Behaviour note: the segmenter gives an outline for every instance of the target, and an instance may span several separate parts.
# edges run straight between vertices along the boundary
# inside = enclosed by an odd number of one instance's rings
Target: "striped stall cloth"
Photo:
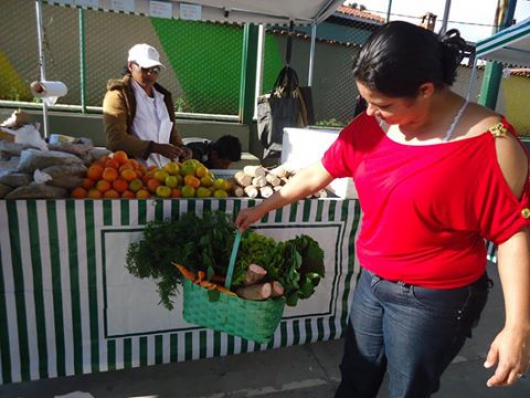
[[[257,201],[248,199],[158,200],[68,200],[38,200],[0,201],[0,384],[107,371],[236,354],[339,338],[343,335],[347,322],[349,308],[358,270],[353,244],[360,220],[360,208],[357,200],[304,200],[268,214],[256,227],[256,231],[279,240],[286,240],[303,233],[317,240],[325,252],[326,275],[311,298],[300,301],[296,307],[288,307],[273,339],[267,344],[259,344],[188,324],[181,318],[182,304],[180,296],[175,297],[175,308],[170,312],[160,305],[154,281],[136,279],[124,268],[128,244],[139,240],[147,221],[167,218],[185,212],[194,212],[199,215],[204,211],[220,209],[235,214],[239,209],[254,205]]]

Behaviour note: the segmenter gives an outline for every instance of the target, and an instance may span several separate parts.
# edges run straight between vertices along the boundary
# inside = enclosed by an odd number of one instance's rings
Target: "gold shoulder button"
[[[500,122],[496,124],[489,128],[490,133],[496,138],[500,138],[504,137],[508,135],[508,129]]]
[[[528,208],[523,208],[521,212],[522,217],[526,219],[529,219],[530,217],[530,209]]]

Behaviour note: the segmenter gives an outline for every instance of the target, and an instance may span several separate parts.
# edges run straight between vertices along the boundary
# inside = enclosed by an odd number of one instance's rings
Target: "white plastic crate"
[[[283,143],[281,162],[291,169],[299,169],[310,165],[320,160],[325,152],[338,137],[339,130],[329,130],[310,128],[284,128]],[[341,198],[357,199],[358,197],[355,186],[351,178],[341,178],[333,181],[327,188],[330,191]]]

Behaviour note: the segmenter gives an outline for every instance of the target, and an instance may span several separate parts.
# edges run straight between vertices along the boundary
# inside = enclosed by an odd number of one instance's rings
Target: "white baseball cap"
[[[159,53],[154,47],[144,43],[140,44],[137,44],[130,48],[128,55],[128,62],[135,62],[142,68],[150,68],[156,66],[160,66],[165,68],[165,66],[159,61],[160,57]]]

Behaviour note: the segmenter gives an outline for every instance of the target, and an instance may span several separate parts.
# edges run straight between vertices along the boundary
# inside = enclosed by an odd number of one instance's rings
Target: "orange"
[[[128,190],[129,184],[127,181],[121,178],[117,178],[117,179],[113,181],[112,186],[113,189],[120,193],[124,192],[124,191]]]
[[[158,187],[159,186],[161,185],[160,181],[157,180],[153,178],[147,181],[147,187],[150,192],[154,193]]]
[[[120,165],[118,169],[118,170],[120,174],[123,170],[127,169],[131,169],[132,171],[133,167],[129,164],[123,164],[121,165]]]
[[[201,165],[195,169],[195,174],[198,178],[202,178],[208,175],[208,170],[205,166]]]
[[[108,159],[105,164],[106,168],[110,168],[109,167],[114,169],[118,169],[120,165],[117,161],[113,159]]]
[[[118,171],[114,168],[110,167],[106,167],[103,171],[102,178],[107,181],[112,182],[118,178]]]
[[[102,193],[102,192],[95,188],[93,188],[89,190],[86,197],[88,198],[95,199],[101,199],[103,194]]]
[[[180,166],[179,163],[175,162],[169,162],[164,166],[164,170],[165,170],[171,175],[175,175],[179,174],[180,170]]]
[[[158,197],[165,198],[169,198],[171,195],[171,188],[164,185],[159,185],[161,186],[158,186],[155,192]]]
[[[187,161],[183,163],[180,169],[180,174],[184,176],[189,175],[195,175],[196,166],[188,161]]]
[[[82,182],[81,186],[87,190],[88,190],[94,187],[95,185],[95,180],[94,180],[90,178],[84,178]]]
[[[106,180],[100,180],[96,183],[95,187],[98,191],[103,192],[105,192],[111,189],[111,187],[112,187],[110,182]]]
[[[215,192],[213,194],[214,197],[217,198],[226,198],[228,197],[228,193],[225,191],[221,189],[217,190],[215,190]]]
[[[136,169],[140,171],[144,174],[148,171],[148,170],[145,165],[142,164],[135,161],[137,165],[137,168]],[[133,159],[129,160],[132,161],[133,161]]]
[[[193,175],[188,175],[184,176],[184,184],[192,187],[196,189],[197,188],[201,185],[201,181],[196,177]]]
[[[225,186],[225,180],[222,178],[216,178],[213,183],[213,187],[217,190],[224,190]]]
[[[181,190],[182,197],[187,198],[191,198],[195,197],[195,190],[192,186],[186,185],[184,185]]]
[[[136,192],[136,198],[142,199],[149,198],[151,196],[149,191],[145,189],[141,189]]]
[[[205,187],[211,187],[213,184],[213,179],[208,174],[200,179],[201,185]]]
[[[169,176],[169,173],[165,170],[163,169],[159,169],[155,171],[153,175],[155,179],[156,179],[162,183],[164,183],[165,179]]]
[[[153,178],[152,172],[148,172],[140,179],[145,183],[143,184],[147,184],[147,183],[150,179],[154,179]]]
[[[120,165],[126,164],[128,160],[128,156],[126,152],[122,150],[119,150],[115,152],[112,158],[117,161]]]
[[[127,181],[131,181],[137,178],[138,176],[136,171],[132,169],[124,169],[120,174],[123,179]]]
[[[103,168],[105,167],[107,161],[110,159],[108,155],[106,155],[102,157],[96,162],[100,165],[104,167]]]
[[[87,177],[93,180],[98,180],[101,178],[104,168],[101,166],[97,164],[94,164],[90,166],[87,171]]]
[[[129,182],[129,187],[128,189],[133,192],[136,192],[143,188],[143,182],[139,179],[133,179],[133,180]]]
[[[82,199],[86,198],[87,194],[87,190],[85,188],[81,187],[76,187],[71,193],[71,197],[77,199]]]
[[[222,189],[226,191],[230,191],[233,187],[233,184],[228,180],[224,180]]]
[[[129,159],[127,164],[131,166],[132,168],[136,170],[140,169],[140,166],[142,166],[144,173],[146,169],[146,168],[137,161],[134,159]]]
[[[105,198],[112,199],[116,199],[120,197],[120,193],[113,189],[109,189],[109,190],[103,193],[103,197]]]
[[[174,189],[171,189],[171,193],[170,197],[173,198],[178,198],[182,197],[182,193],[180,189],[176,188],[172,188]]]
[[[212,194],[209,188],[200,186],[196,191],[196,196],[199,198],[206,198],[211,196]]]
[[[170,175],[165,179],[164,184],[167,186],[171,188],[176,188],[179,184],[179,180],[174,175]]]
[[[136,194],[133,192],[129,190],[125,190],[121,195],[122,198],[132,199],[136,197]]]

